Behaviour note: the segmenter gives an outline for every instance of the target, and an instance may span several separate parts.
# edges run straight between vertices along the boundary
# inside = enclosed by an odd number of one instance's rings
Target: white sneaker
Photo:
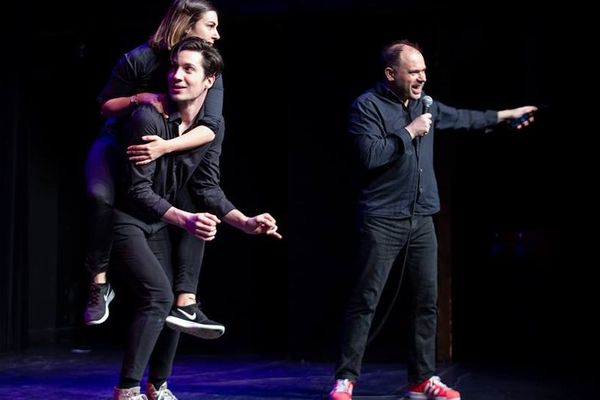
[[[149,400],[178,400],[173,394],[167,387],[167,382],[164,382],[159,388],[158,390],[150,383],[147,384],[147,393]]]
[[[145,395],[140,393],[140,386],[135,387],[126,389],[122,389],[115,387],[114,390],[113,400],[149,400]]]
[[[337,379],[335,383],[333,388],[329,394],[329,400],[352,400],[352,393],[354,385],[353,382],[348,379]]]

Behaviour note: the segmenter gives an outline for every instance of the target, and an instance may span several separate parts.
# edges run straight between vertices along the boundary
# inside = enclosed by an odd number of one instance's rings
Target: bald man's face
[[[399,59],[396,65],[385,69],[385,74],[390,87],[402,100],[406,102],[410,99],[418,99],[421,97],[424,85],[426,81],[426,67],[424,57],[419,51],[411,47],[404,45],[404,49],[400,53]]]

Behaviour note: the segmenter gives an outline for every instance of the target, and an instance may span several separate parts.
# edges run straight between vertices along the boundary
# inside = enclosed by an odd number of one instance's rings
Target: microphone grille
[[[422,100],[424,107],[427,109],[432,105],[433,101],[432,97],[427,95],[423,97]]]

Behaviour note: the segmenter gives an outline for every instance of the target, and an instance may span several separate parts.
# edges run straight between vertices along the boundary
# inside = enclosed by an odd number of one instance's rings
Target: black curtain
[[[26,210],[28,197],[26,187],[27,163],[27,120],[22,112],[22,103],[19,88],[19,79],[15,76],[8,77],[2,73],[2,102],[0,106],[0,118],[3,143],[0,147],[0,208],[4,216],[0,228],[0,353],[21,348],[23,346],[25,322],[27,318],[26,290],[27,262],[26,245],[27,225]]]

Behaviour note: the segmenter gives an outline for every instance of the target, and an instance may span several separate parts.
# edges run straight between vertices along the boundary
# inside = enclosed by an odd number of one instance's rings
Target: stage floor
[[[293,361],[251,356],[208,356],[179,354],[176,359],[174,373],[170,381],[170,387],[179,400],[260,400],[326,399],[332,382],[332,364],[328,363]],[[14,400],[36,399],[55,400],[80,399],[111,399],[112,388],[117,380],[121,354],[113,350],[79,351],[72,349],[44,349],[0,356],[0,398]],[[462,400],[556,400],[592,398],[591,392],[583,384],[547,368],[543,371],[527,368],[453,365],[439,370],[444,382],[461,391]],[[401,400],[406,387],[406,366],[399,364],[376,364],[366,363],[363,368],[363,375],[355,390],[354,400]]]

